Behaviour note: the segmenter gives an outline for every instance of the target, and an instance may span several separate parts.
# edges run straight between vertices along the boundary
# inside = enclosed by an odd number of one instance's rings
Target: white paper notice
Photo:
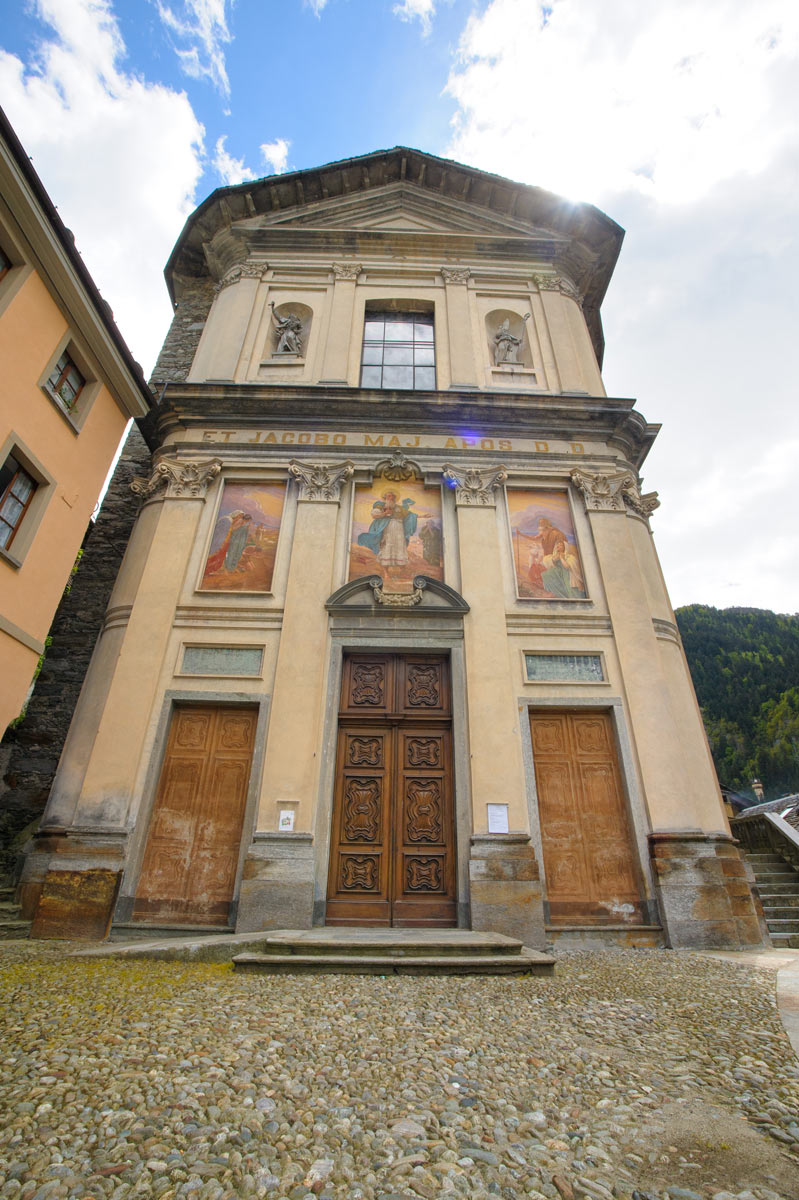
[[[289,810],[280,810],[279,821],[279,831],[293,831],[294,827],[294,819],[295,815],[293,811]]]
[[[508,804],[487,804],[488,826],[488,833],[509,833],[508,812]]]

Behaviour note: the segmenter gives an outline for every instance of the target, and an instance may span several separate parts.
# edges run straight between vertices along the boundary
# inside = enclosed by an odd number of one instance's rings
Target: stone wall
[[[21,865],[21,849],[45,806],[69,726],[140,501],[129,489],[132,476],[149,474],[150,452],[135,423],[132,427],[95,524],[87,533],[80,565],[58,609],[49,633],[52,639],[24,719],[17,728],[8,730],[0,745],[0,886],[14,884]]]
[[[186,380],[214,297],[214,285],[212,280],[191,280],[190,287],[178,302],[172,322],[152,374],[151,385],[157,393],[165,382]]]

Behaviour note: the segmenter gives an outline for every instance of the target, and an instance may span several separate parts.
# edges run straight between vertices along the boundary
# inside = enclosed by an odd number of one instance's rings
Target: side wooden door
[[[134,919],[154,923],[227,925],[234,892],[257,719],[256,709],[227,706],[185,706],[174,709],[166,753],[149,829],[133,912]]]
[[[450,927],[456,925],[454,811],[453,806],[450,699],[448,661],[442,656],[353,655],[344,661],[327,905],[327,924],[349,925]]]
[[[610,714],[606,712],[546,712],[531,712],[531,730],[547,892],[551,923],[556,924],[641,923],[645,920],[634,850],[615,749]]]

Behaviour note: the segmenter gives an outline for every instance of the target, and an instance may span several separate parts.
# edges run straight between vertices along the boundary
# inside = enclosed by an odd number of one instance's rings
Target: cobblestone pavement
[[[708,1200],[796,1200],[799,1195],[799,1067],[776,1012],[775,973],[694,955],[645,950],[561,955],[554,979],[316,976],[284,977],[236,976],[225,966],[67,959],[64,944],[14,942],[0,946],[0,1111],[0,1197],[21,1200],[142,1197],[224,1200],[242,1196],[366,1200],[541,1196],[559,1200]]]

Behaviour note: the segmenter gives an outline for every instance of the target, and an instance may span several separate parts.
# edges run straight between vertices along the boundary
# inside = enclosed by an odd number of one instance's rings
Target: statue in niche
[[[278,339],[276,353],[284,353],[302,356],[302,323],[299,317],[291,312],[284,317],[279,316],[275,311],[275,304],[273,300],[270,304],[273,320],[277,333]]]
[[[494,365],[511,364],[518,364],[518,352],[523,340],[523,336],[517,337],[510,331],[510,319],[506,318],[502,323],[494,336]],[[527,313],[523,318],[525,322],[531,314]]]

